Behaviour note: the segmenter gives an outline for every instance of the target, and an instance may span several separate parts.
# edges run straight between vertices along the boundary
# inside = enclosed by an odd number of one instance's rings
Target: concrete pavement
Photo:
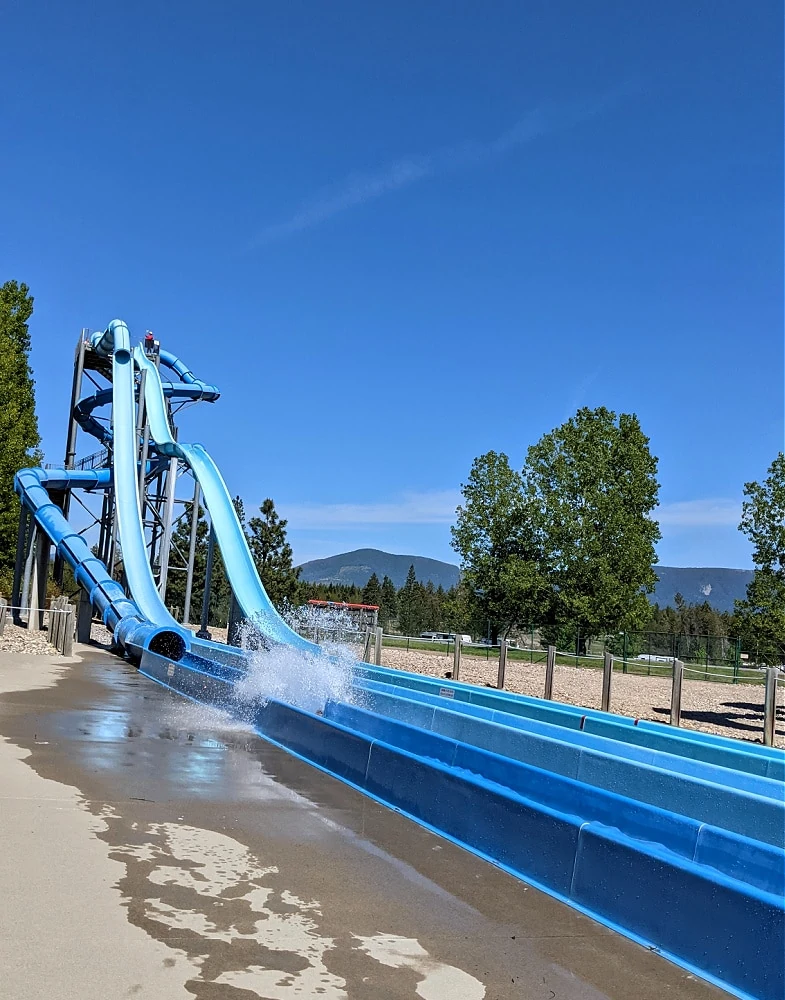
[[[0,998],[120,998],[231,1000],[266,998],[474,1000],[632,1000],[715,1000],[725,994],[260,739],[213,711],[186,702],[143,678],[131,665],[97,649],[79,646],[71,663],[57,657],[0,655],[0,759]]]

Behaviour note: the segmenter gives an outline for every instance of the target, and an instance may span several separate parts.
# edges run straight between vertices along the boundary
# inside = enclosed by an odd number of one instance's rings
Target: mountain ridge
[[[363,548],[320,559],[307,561],[300,566],[302,581],[315,583],[352,584],[363,587],[374,572],[381,581],[386,574],[398,589],[404,584],[410,565],[414,565],[418,580],[448,589],[457,583],[460,575],[459,567],[454,564],[422,556],[388,553],[377,549]],[[653,594],[649,595],[650,601],[663,607],[675,604],[675,595],[680,592],[687,603],[708,603],[719,611],[732,611],[735,599],[743,599],[754,571],[720,567],[684,567],[654,566],[659,579]]]

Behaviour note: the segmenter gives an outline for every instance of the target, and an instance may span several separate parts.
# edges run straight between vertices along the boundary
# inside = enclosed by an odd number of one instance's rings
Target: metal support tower
[[[191,542],[187,553],[181,552],[172,542],[173,529],[178,519],[176,507],[181,504],[181,517],[188,502],[176,496],[178,476],[183,472],[176,459],[160,462],[150,439],[150,432],[144,400],[144,372],[138,378],[138,401],[137,437],[139,444],[139,478],[141,515],[146,534],[151,566],[164,600],[170,572],[185,572],[192,592],[198,518],[198,503],[191,525]],[[17,623],[26,618],[30,628],[40,623],[48,573],[48,548],[27,509],[21,509],[12,592],[13,617]],[[75,350],[71,394],[67,422],[64,462],[65,469],[106,467],[111,461],[108,447],[77,461],[80,425],[75,416],[76,406],[86,395],[109,387],[112,377],[112,360],[97,354],[89,343],[89,329],[81,331]],[[96,555],[122,583],[122,553],[116,534],[114,491],[111,484],[102,493],[100,513],[96,513],[79,495],[82,491],[69,487],[50,493],[53,500],[68,518],[76,501],[93,520],[81,532],[98,527]],[[55,554],[54,579],[58,586],[63,584],[64,564],[61,556]],[[155,366],[159,364],[159,344],[154,341]],[[175,437],[177,433],[171,408],[169,414]],[[148,469],[151,456],[155,459]]]

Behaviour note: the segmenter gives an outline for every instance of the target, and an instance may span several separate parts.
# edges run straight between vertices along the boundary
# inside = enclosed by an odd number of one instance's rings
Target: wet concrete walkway
[[[79,646],[75,660],[0,655],[0,732],[9,742],[0,747],[0,998],[136,997],[157,1000],[192,996],[205,1000],[316,998],[459,1000],[632,1000],[716,1000],[727,995],[272,746],[213,712],[186,702],[137,674],[135,668],[101,651]]]

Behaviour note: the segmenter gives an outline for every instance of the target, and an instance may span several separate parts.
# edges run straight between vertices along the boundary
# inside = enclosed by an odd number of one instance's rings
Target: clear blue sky
[[[3,4],[0,73],[0,277],[27,281],[36,297],[33,355],[44,444],[49,460],[61,459],[72,353],[79,330],[122,317],[140,337],[146,327],[225,393],[218,404],[190,409],[181,437],[206,443],[248,508],[270,495],[289,518],[296,557],[307,559],[365,545],[450,559],[449,528],[458,489],[475,456],[493,447],[521,465],[527,446],[585,404],[638,413],[660,463],[664,564],[749,566],[749,547],[735,529],[744,481],[761,478],[783,442],[782,4],[777,0],[664,0],[658,4],[572,0],[481,3],[97,3],[11,2]]]

